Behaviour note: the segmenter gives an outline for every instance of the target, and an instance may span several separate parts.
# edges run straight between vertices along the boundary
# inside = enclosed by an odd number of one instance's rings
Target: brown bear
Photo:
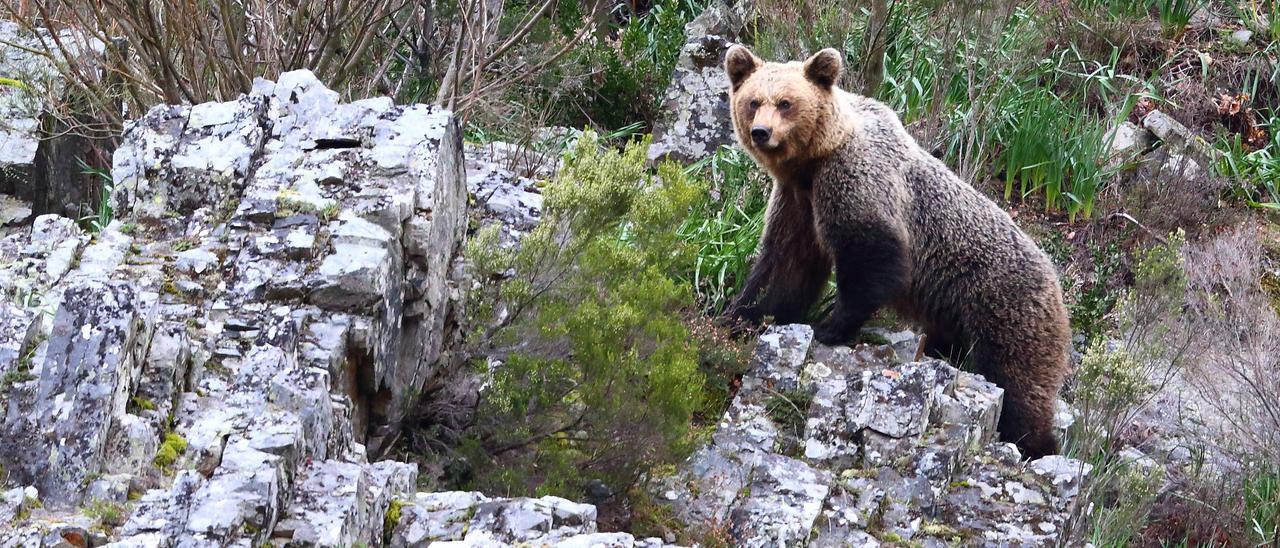
[[[1004,409],[998,427],[1003,440],[1015,442],[1029,459],[1058,452],[1058,445],[1052,432],[1055,400],[1068,369],[1069,325],[1057,274],[1050,260],[998,205],[963,181],[907,134],[895,112],[881,102],[841,90],[837,84],[843,68],[842,57],[834,48],[821,51],[803,62],[765,63],[740,44],[727,53],[732,123],[740,143],[774,179],[758,256],[742,290],[726,310],[727,317],[756,323],[768,315],[783,323],[804,321],[834,269],[838,297],[831,315],[815,328],[816,339],[829,345],[849,341],[880,307],[887,305],[924,327],[926,353],[958,363],[967,356],[981,373],[1005,390]]]

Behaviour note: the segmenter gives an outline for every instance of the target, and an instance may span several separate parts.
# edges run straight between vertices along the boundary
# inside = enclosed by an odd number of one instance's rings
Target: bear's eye
[[[758,109],[760,105],[760,101],[756,100],[751,100],[749,104],[750,108],[754,110],[754,109]]]
[[[790,101],[786,100],[782,100],[778,102],[777,106],[779,110],[788,110],[792,106]]]

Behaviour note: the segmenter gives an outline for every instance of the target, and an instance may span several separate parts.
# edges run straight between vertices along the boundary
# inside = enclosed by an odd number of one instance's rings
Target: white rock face
[[[660,547],[668,545],[657,538],[638,539],[627,533],[597,533],[596,510],[593,505],[576,503],[557,497],[497,499],[473,492],[439,492],[435,493],[420,493],[400,507],[400,516],[391,532],[389,546],[396,548],[423,546],[544,546],[571,547]]]
[[[912,347],[906,340],[887,346],[830,347],[814,344],[809,326],[791,325],[770,328],[760,339],[750,372],[709,444],[696,452],[673,476],[657,480],[652,487],[655,499],[668,502],[676,519],[692,528],[727,525],[733,546],[878,546],[883,534],[927,546],[948,545],[949,538],[937,538],[940,530],[993,545],[1046,545],[1056,543],[1089,465],[1061,456],[1046,457],[1024,465],[1014,445],[994,443],[1004,391],[982,378],[937,360],[903,363],[895,346]],[[793,403],[809,401],[802,417],[788,417],[782,397]]]
[[[83,510],[107,503],[119,505],[121,525],[106,538],[123,546],[256,546],[271,541],[313,546],[381,545],[387,509],[416,490],[416,465],[367,461],[392,439],[415,395],[447,381],[456,365],[440,358],[449,328],[448,267],[460,245],[467,210],[460,131],[449,112],[423,105],[399,107],[385,99],[343,104],[306,70],[256,82],[253,92],[234,101],[188,106],[159,106],[129,125],[115,154],[116,222],[91,240],[73,221],[53,215],[39,216],[30,229],[0,233],[0,288],[24,300],[0,305],[0,438],[0,461],[8,481],[38,491],[38,510],[24,501],[0,504],[0,546],[55,537],[69,524],[88,530],[96,523]]]

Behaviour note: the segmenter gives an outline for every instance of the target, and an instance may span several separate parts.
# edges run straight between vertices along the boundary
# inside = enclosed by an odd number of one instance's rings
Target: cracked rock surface
[[[708,445],[700,449],[673,475],[654,482],[655,497],[669,504],[676,519],[690,527],[726,531],[736,546],[871,546],[907,542],[925,546],[974,545],[983,546],[1054,545],[1069,515],[1089,465],[1058,455],[1024,463],[1014,445],[995,441],[1003,391],[980,376],[959,371],[940,360],[905,361],[892,346],[828,347],[814,342],[811,328],[802,324],[772,327],[760,338],[750,371]]]
[[[427,105],[397,106],[386,98],[344,103],[305,70],[255,82],[252,92],[233,101],[186,106],[158,106],[128,126],[113,160],[115,222],[96,235],[87,234],[72,220],[48,214],[0,234],[0,288],[10,298],[0,308],[0,433],[0,464],[9,485],[0,508],[0,546],[46,546],[91,532],[87,545],[109,540],[121,546],[258,546],[268,543],[314,546],[381,545],[385,515],[396,498],[411,497],[416,488],[417,466],[390,461],[368,462],[390,442],[415,395],[447,381],[453,367],[445,354],[452,298],[447,274],[465,229],[466,190],[459,128],[451,113]]]

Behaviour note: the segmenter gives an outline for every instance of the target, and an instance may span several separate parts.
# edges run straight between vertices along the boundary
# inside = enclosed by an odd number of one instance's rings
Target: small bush
[[[1156,501],[1161,479],[1119,454],[1125,430],[1172,376],[1188,364],[1193,337],[1189,324],[1180,320],[1179,312],[1185,300],[1186,281],[1181,253],[1185,242],[1182,232],[1171,234],[1166,242],[1138,253],[1132,288],[1116,299],[1107,337],[1094,337],[1075,373],[1071,401],[1079,414],[1064,443],[1065,452],[1095,467],[1082,486],[1080,497],[1068,526],[1069,539],[1088,540],[1100,546],[1122,546],[1133,542],[1135,533],[1141,530]]]
[[[598,80],[599,87],[586,113],[589,119],[606,128],[622,127],[639,119],[652,123],[660,114],[661,103],[685,39],[684,26],[703,11],[707,3],[705,0],[658,0],[641,16],[631,20],[621,31],[617,46],[598,55],[604,69]]]
[[[806,390],[795,390],[791,391],[772,393],[766,401],[765,408],[773,422],[778,425],[783,432],[798,439],[803,439],[810,406],[813,400],[813,394]]]
[[[85,508],[84,513],[86,516],[97,521],[101,525],[107,527],[115,527],[123,525],[127,516],[123,505],[113,502],[102,500],[95,500]]]
[[[1116,456],[1093,471],[1088,498],[1091,508],[1086,509],[1088,525],[1087,537],[1094,546],[1133,546],[1139,538],[1142,524],[1145,524],[1156,502],[1164,475],[1158,470],[1153,471],[1143,468],[1140,463],[1128,461],[1122,456]]]
[[[1243,463],[1280,464],[1280,382],[1280,318],[1262,286],[1262,246],[1255,226],[1245,225],[1189,247],[1186,255],[1188,292],[1186,316],[1200,335],[1198,354],[1188,377],[1201,394],[1210,413],[1218,418],[1214,432],[1228,452]]]
[[[719,421],[735,395],[742,375],[746,370],[755,345],[753,341],[734,338],[727,327],[719,325],[706,316],[695,315],[687,323],[694,343],[699,351],[699,364],[706,380],[704,387],[703,407],[695,413],[695,423],[700,424],[713,424]]]
[[[573,496],[595,478],[621,493],[647,468],[682,456],[693,413],[702,406],[703,376],[698,367],[698,350],[681,318],[693,305],[691,289],[676,276],[687,269],[692,253],[670,227],[680,225],[700,191],[676,165],[664,164],[653,177],[645,167],[646,142],[630,143],[622,153],[603,149],[594,133],[586,131],[566,156],[564,168],[545,190],[543,221],[514,248],[499,247],[495,227],[481,230],[466,248],[478,286],[470,297],[477,336],[471,343],[488,378],[471,441],[464,443],[471,471],[460,474],[470,486],[494,493],[531,493]]]
[[[1124,256],[1116,244],[1112,243],[1105,246],[1092,248],[1090,254],[1092,261],[1092,272],[1089,280],[1084,283],[1074,301],[1068,303],[1073,331],[1084,336],[1089,341],[1096,339],[1108,326],[1108,317],[1118,300],[1121,292],[1116,286],[1116,279],[1124,267]]]

